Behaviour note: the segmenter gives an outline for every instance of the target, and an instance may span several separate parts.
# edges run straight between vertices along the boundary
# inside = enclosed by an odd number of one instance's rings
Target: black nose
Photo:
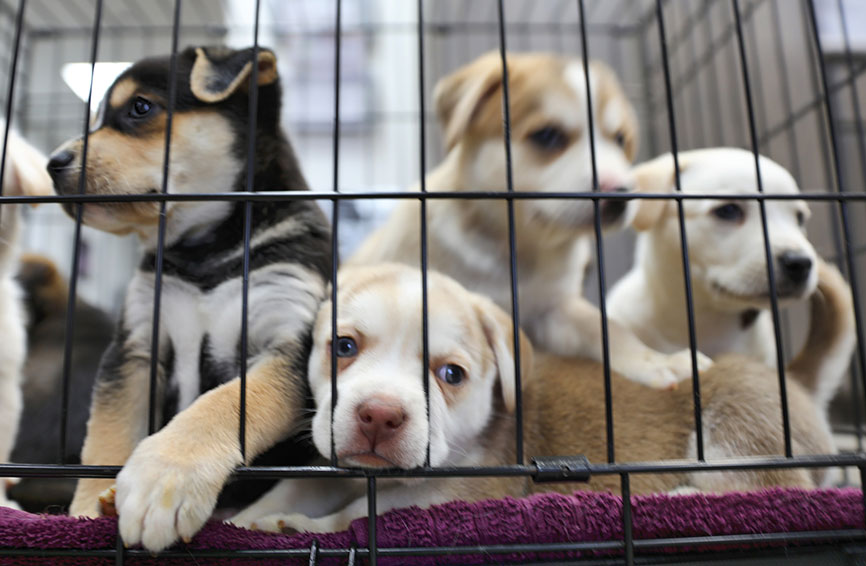
[[[796,252],[788,251],[781,254],[778,259],[784,274],[791,282],[799,284],[804,282],[808,279],[812,265],[812,260],[807,256]]]
[[[47,165],[47,169],[52,179],[56,181],[58,176],[62,174],[64,169],[71,164],[75,157],[74,153],[68,150],[62,150],[52,155]]]

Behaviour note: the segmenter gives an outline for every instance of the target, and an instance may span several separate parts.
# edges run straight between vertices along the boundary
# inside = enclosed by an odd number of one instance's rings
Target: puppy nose
[[[808,279],[812,265],[812,260],[807,256],[796,252],[788,251],[781,254],[778,259],[782,269],[787,278],[795,283],[803,283]]]
[[[75,157],[75,154],[68,150],[61,150],[51,156],[47,166],[47,169],[51,177],[56,180],[56,177],[60,175],[64,171],[62,170],[71,164]]]
[[[599,188],[601,192],[606,192],[610,193],[617,192],[629,192],[629,188],[623,184],[611,181],[604,180],[599,183]]]
[[[376,399],[371,399],[359,405],[357,411],[358,425],[361,431],[371,444],[371,448],[375,448],[376,443],[385,441],[394,436],[402,426],[406,419],[406,415],[401,405],[395,402]]]

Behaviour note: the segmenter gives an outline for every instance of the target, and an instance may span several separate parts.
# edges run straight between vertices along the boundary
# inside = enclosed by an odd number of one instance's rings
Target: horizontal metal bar
[[[296,200],[400,200],[408,199],[421,200],[544,200],[548,199],[619,200],[713,200],[736,201],[798,200],[835,202],[852,201],[866,201],[866,192],[836,193],[809,193],[777,194],[757,193],[745,195],[741,193],[610,193],[588,192],[545,192],[441,191],[422,193],[411,191],[388,192],[368,191],[334,193],[330,191],[271,191],[263,190],[259,192],[240,192],[175,194],[65,195],[41,196],[0,196],[0,204],[93,203],[111,203],[181,201],[276,202]]]
[[[655,549],[669,547],[673,548],[706,545],[745,545],[751,543],[759,543],[763,545],[818,541],[829,543],[841,541],[866,541],[866,531],[857,529],[841,529],[826,531],[811,531],[780,533],[752,533],[748,534],[652,539],[635,539],[634,544],[636,549]],[[476,554],[545,553],[571,552],[593,550],[620,550],[624,547],[621,540],[596,541],[459,546],[377,548],[378,555],[395,557]],[[292,549],[250,550],[193,550],[189,549],[161,552],[159,558],[258,558],[309,557],[309,548]],[[0,548],[0,556],[32,556],[55,557],[69,556],[94,557],[113,557],[115,549],[40,549]],[[332,549],[319,547],[317,551],[321,557],[347,557],[351,549],[345,548]],[[129,557],[151,557],[151,552],[141,549],[125,549],[124,554]],[[355,551],[359,557],[365,557],[369,551],[358,547]]]
[[[586,468],[592,475],[603,475],[627,473],[662,473],[736,471],[773,469],[866,466],[866,454],[845,453],[834,455],[804,455],[787,458],[782,456],[752,457],[701,462],[686,460],[672,460],[668,461],[589,464]],[[535,465],[507,465],[483,467],[445,467],[405,469],[363,469],[316,466],[280,467],[252,466],[236,468],[233,478],[240,479],[317,478],[364,478],[373,477],[396,478],[421,477],[426,478],[461,477],[534,476],[539,472]],[[114,477],[120,470],[120,466],[98,466],[0,463],[0,477],[71,477],[104,478]]]

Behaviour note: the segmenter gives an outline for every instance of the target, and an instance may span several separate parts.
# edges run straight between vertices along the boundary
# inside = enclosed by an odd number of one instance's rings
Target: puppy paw
[[[126,545],[140,544],[147,550],[158,553],[180,539],[187,542],[198,532],[212,513],[220,490],[237,462],[230,457],[216,453],[202,454],[201,446],[195,447],[179,435],[171,435],[170,426],[141,442],[117,477],[115,499],[115,504],[119,519],[119,531]]]
[[[696,487],[688,485],[681,485],[667,492],[667,495],[672,496],[682,496],[693,495],[703,493],[701,490]]]
[[[633,380],[653,388],[671,390],[677,388],[680,382],[692,378],[692,369],[691,352],[688,348],[672,354],[654,354],[641,368],[621,373]],[[699,372],[705,371],[711,367],[713,363],[711,359],[700,352],[697,352],[697,363]]]
[[[102,516],[113,517],[117,517],[116,498],[116,486],[111,486],[98,496],[100,513]]]

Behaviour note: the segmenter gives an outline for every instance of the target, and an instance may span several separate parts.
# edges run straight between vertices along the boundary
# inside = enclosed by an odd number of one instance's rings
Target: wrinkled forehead
[[[386,343],[399,343],[401,347],[421,350],[423,343],[423,300],[421,271],[398,269],[377,273],[365,270],[349,270],[340,276],[337,297],[337,318],[339,327],[350,327],[365,336]],[[431,351],[446,349],[467,339],[475,330],[474,312],[463,291],[433,272],[428,277],[427,304],[428,333]],[[319,335],[330,334],[330,315],[319,319]]]
[[[759,193],[757,170],[754,155],[746,151],[739,151],[711,150],[698,153],[692,158],[681,159],[681,164],[685,163],[681,179],[682,189],[688,193],[739,194]],[[799,194],[799,189],[793,177],[782,166],[762,156],[759,160],[761,187],[766,194]]]

